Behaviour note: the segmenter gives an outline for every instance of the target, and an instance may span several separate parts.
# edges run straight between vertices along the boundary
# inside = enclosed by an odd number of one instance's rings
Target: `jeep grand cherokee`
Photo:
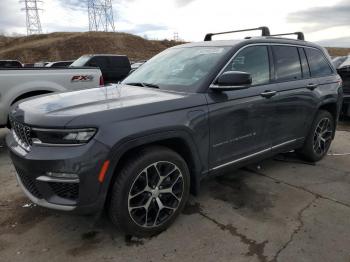
[[[176,46],[157,55],[124,80],[121,84],[108,87],[47,96],[16,104],[11,111],[12,132],[7,136],[7,144],[16,170],[19,184],[24,192],[34,203],[49,208],[68,211],[95,212],[107,207],[112,222],[128,235],[147,236],[156,234],[167,228],[181,212],[191,191],[196,193],[203,178],[284,152],[295,150],[304,158],[310,161],[318,161],[325,156],[334,137],[342,96],[341,80],[322,47],[305,41],[269,36],[267,28],[263,28],[263,36],[234,41],[207,41]],[[208,34],[205,40],[210,40],[214,34]]]

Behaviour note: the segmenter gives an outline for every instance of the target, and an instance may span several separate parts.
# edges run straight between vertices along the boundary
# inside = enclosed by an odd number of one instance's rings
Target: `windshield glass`
[[[226,54],[230,47],[184,47],[182,48],[173,48],[162,52],[147,62],[125,79],[121,84],[131,84],[142,83],[155,85],[162,89],[166,89],[189,92],[195,92],[198,87],[201,83],[215,67],[221,58]]]
[[[71,64],[70,67],[81,67],[85,66],[88,61],[89,61],[90,57],[91,56],[82,56]]]

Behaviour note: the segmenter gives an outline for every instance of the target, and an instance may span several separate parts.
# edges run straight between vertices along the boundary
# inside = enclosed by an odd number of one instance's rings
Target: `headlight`
[[[81,129],[38,129],[32,128],[32,138],[33,144],[40,145],[79,145],[87,143],[91,140],[96,133],[97,130],[93,128]]]

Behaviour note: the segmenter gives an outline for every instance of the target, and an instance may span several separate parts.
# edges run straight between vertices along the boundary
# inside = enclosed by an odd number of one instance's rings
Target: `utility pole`
[[[110,31],[115,32],[115,28],[113,11],[112,0],[88,0],[88,7],[89,27],[89,31],[103,31],[107,32]]]
[[[39,14],[39,10],[43,10],[39,8],[38,7],[38,3],[42,3],[42,1],[40,0],[21,0],[20,2],[24,3],[25,7],[21,9],[26,12],[26,21],[27,35],[40,34],[42,33],[42,29]]]

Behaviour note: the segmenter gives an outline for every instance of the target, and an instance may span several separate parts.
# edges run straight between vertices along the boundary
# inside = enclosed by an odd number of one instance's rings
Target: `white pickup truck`
[[[0,127],[5,127],[8,123],[8,114],[10,106],[16,102],[31,97],[41,95],[53,92],[64,92],[84,89],[95,88],[104,85],[102,74],[100,69],[96,68],[24,68],[20,69],[0,69]]]

